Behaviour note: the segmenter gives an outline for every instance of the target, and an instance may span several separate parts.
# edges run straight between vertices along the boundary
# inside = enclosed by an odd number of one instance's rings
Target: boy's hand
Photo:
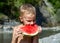
[[[13,37],[12,37],[12,43],[16,43],[16,41],[19,41],[23,39],[23,35],[21,33],[23,33],[18,29],[19,27],[16,26],[16,27],[12,27],[13,28]],[[16,40],[17,39],[17,40]],[[19,39],[19,40],[18,40]]]
[[[39,27],[39,33],[43,32],[42,31],[42,29],[40,25]]]
[[[17,28],[13,31],[15,31],[15,36],[16,38],[21,37],[20,39],[23,39],[23,35],[21,31],[20,32],[19,28]]]

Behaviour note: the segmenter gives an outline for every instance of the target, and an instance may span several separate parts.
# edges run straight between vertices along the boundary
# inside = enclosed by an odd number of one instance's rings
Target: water
[[[57,34],[45,37],[41,39],[39,39],[39,42],[42,43],[60,43],[60,33],[57,33]]]
[[[4,33],[3,36],[3,43],[11,43],[12,38],[12,34],[10,33]]]
[[[4,26],[6,27],[0,28],[0,43],[11,43],[12,37],[12,29],[9,27],[10,28],[5,28],[9,26],[6,26]]]
[[[12,37],[12,27],[20,23],[15,21],[14,21],[10,21],[8,22],[4,22],[4,26],[3,24],[1,28],[0,26],[0,43],[11,43]]]
[[[0,29],[0,42],[3,43],[3,33],[2,35],[3,29]]]
[[[60,30],[55,31],[57,30],[44,30],[44,28],[41,34],[39,34],[39,43],[60,43]],[[5,25],[4,29],[0,29],[0,43],[11,43],[12,37],[12,29],[5,28],[7,27]],[[10,27],[9,26],[9,28],[10,28]],[[53,27],[52,26],[52,28],[53,28]],[[51,28],[50,27],[50,29],[51,29]]]

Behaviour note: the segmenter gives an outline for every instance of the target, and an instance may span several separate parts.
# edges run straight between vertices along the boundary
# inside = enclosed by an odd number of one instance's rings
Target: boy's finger
[[[20,34],[15,36],[17,37],[15,38],[19,37],[23,38],[23,36],[24,35]]]

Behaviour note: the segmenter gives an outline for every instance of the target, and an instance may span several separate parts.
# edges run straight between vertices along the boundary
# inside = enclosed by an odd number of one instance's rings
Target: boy
[[[30,24],[31,25],[35,23],[36,21],[36,12],[35,7],[31,6],[33,5],[27,4],[25,4],[20,7],[20,11],[18,12],[20,12],[20,16],[19,17],[22,24],[19,25],[14,27],[13,30],[13,32],[12,43],[38,43],[38,35],[30,37],[28,36],[24,36],[20,30],[20,28],[26,25]],[[38,26],[39,30],[40,33],[42,31],[41,26]]]

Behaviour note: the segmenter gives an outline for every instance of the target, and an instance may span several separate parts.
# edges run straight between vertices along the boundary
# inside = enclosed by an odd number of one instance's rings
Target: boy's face
[[[36,15],[31,13],[26,12],[26,14],[25,12],[21,18],[20,16],[20,20],[24,23],[22,24],[26,25],[30,24],[31,25],[35,23],[35,21]]]

